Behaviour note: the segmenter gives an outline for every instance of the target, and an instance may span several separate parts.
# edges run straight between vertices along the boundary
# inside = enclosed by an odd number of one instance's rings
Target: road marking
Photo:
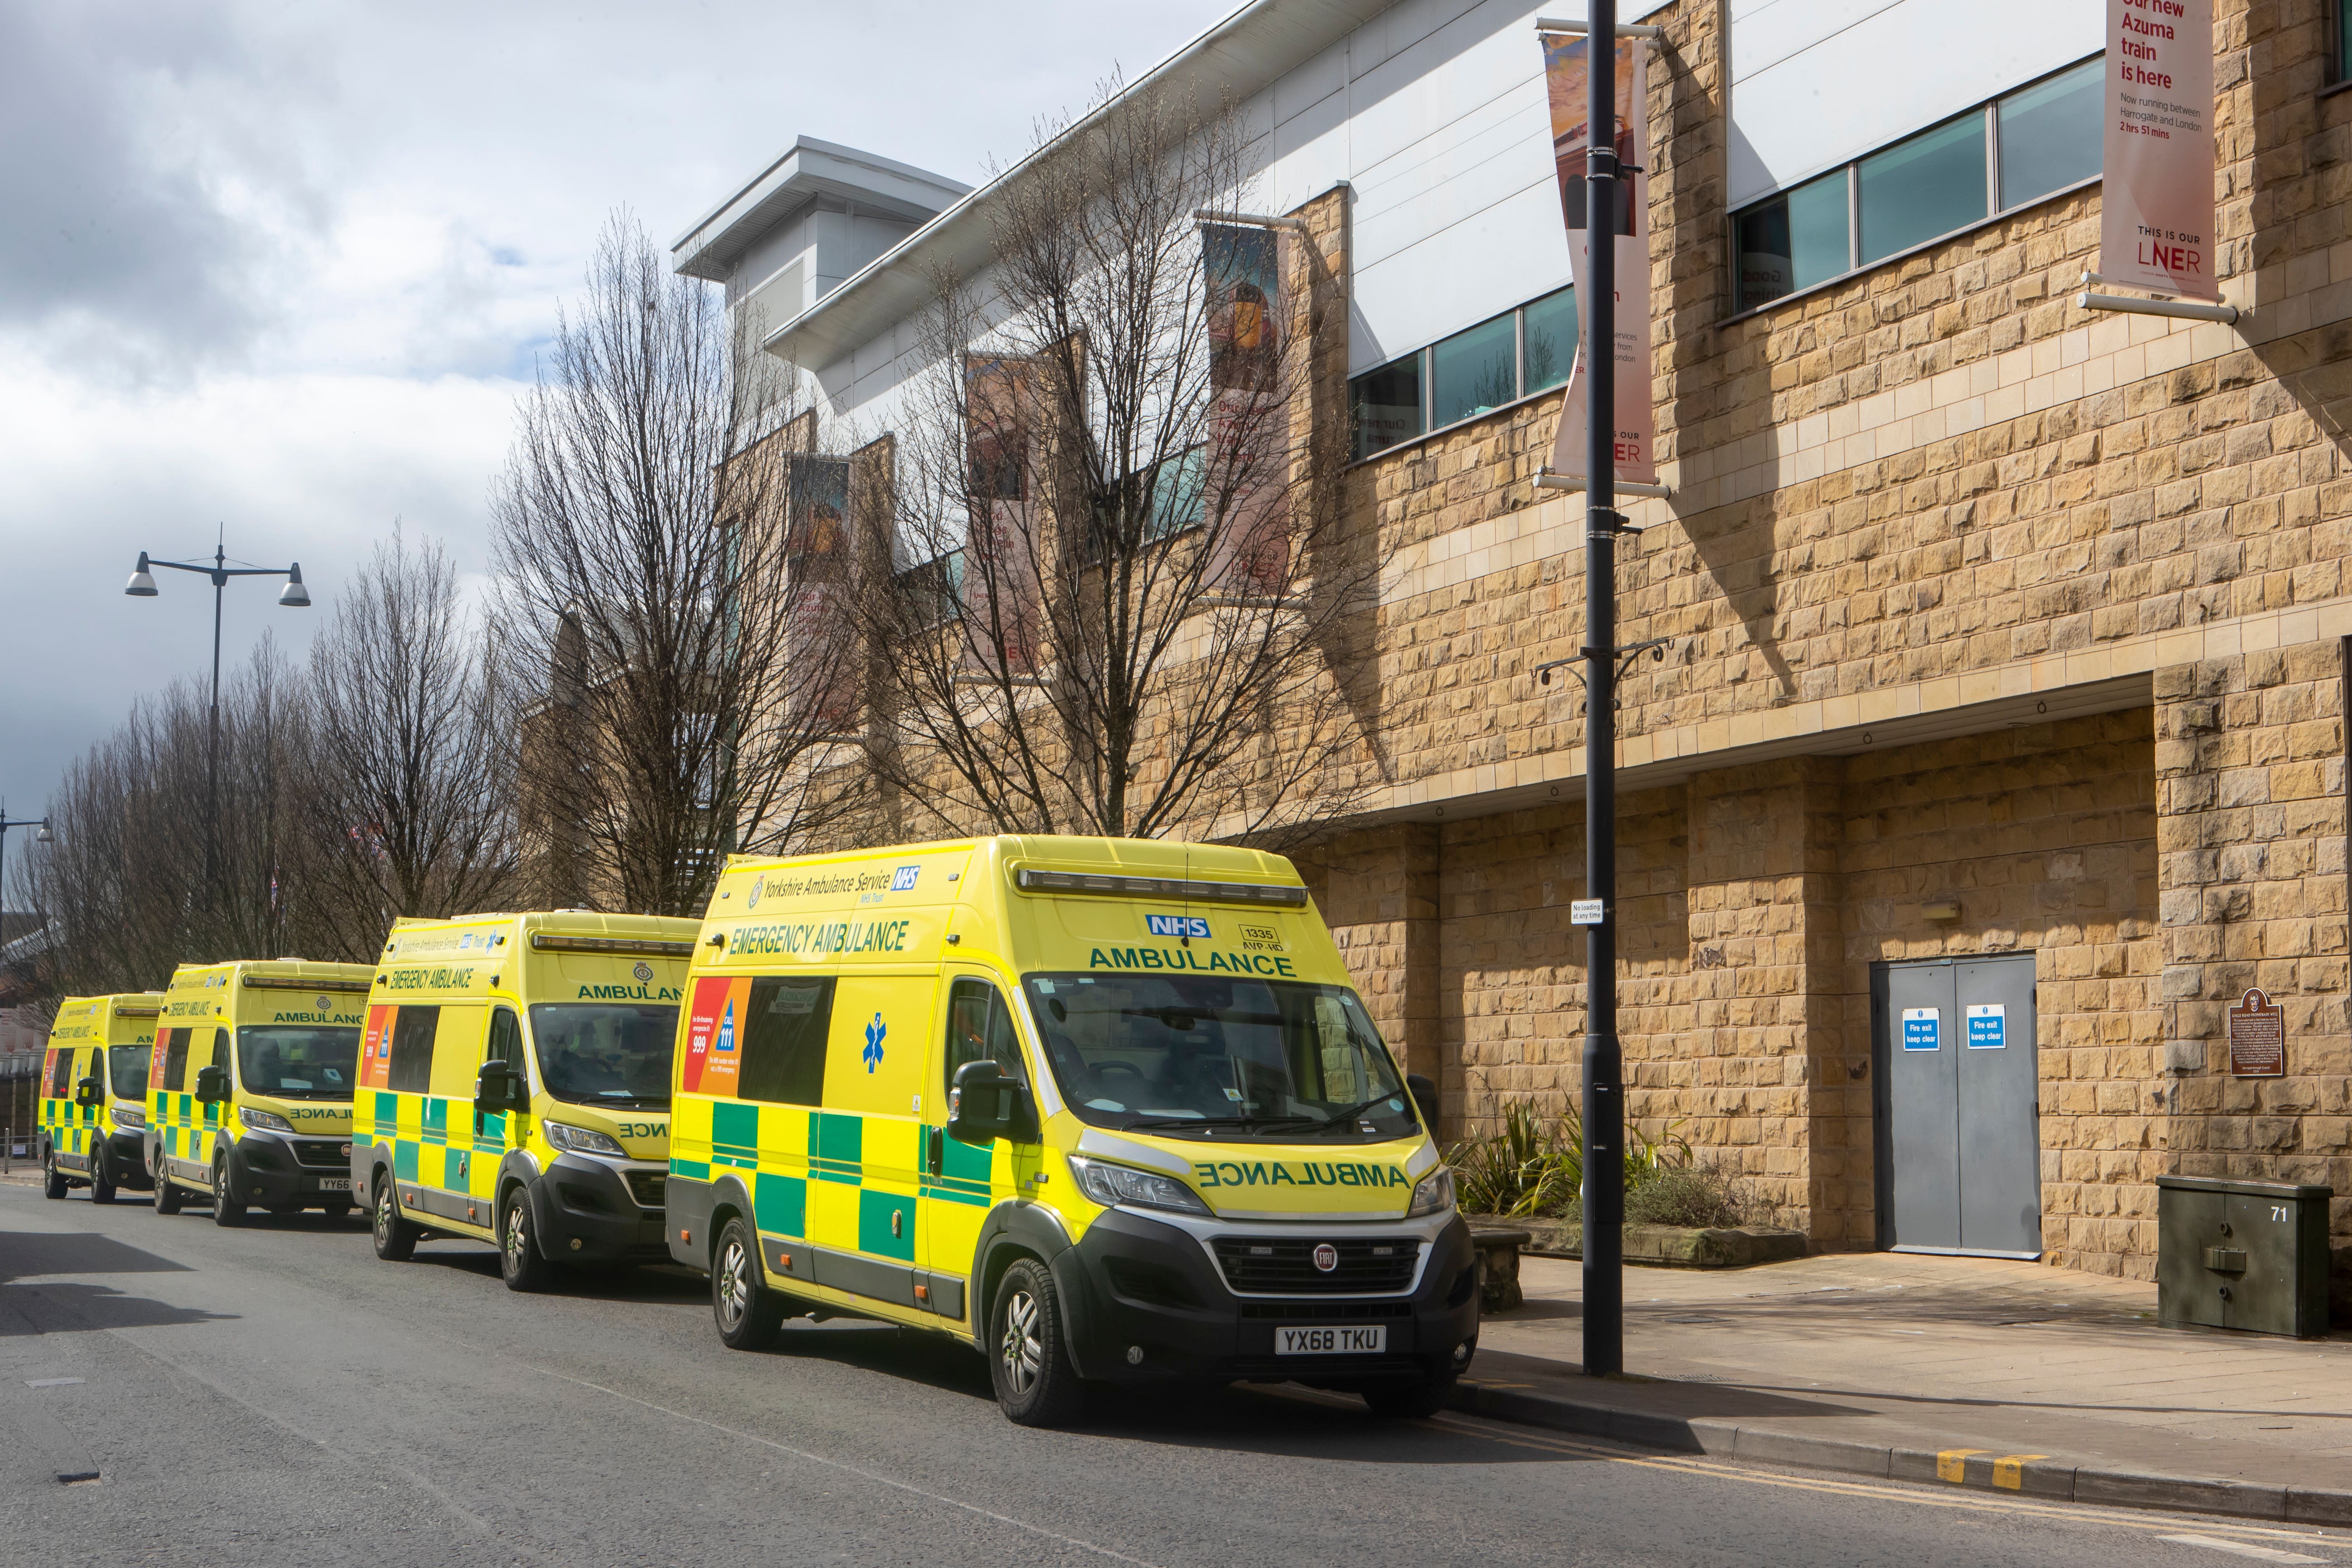
[[[1156,1564],[1098,1544],[1066,1535],[906,1481],[631,1394],[622,1391],[540,1366],[544,1374],[607,1394],[682,1421],[740,1438],[890,1488],[957,1508],[1077,1549],[1144,1568],[1157,1568]]]
[[[2010,1455],[1995,1459],[1992,1468],[1992,1482],[1995,1487],[2015,1491],[2021,1489],[2021,1471],[2023,1464],[2048,1458],[2047,1455],[2035,1453]]]
[[[26,1386],[35,1389],[81,1384],[86,1381],[79,1377],[58,1377],[40,1379],[26,1380]]]
[[[2172,1534],[2157,1538],[2165,1542],[2199,1546],[2273,1563],[2294,1564],[2325,1564],[2332,1560],[2282,1551],[2262,1546],[2190,1534]]]
[[[1958,1447],[1937,1451],[1937,1472],[1939,1480],[1954,1484],[1963,1484],[1965,1479],[1965,1461],[1969,1457],[1987,1452],[1981,1448]]]

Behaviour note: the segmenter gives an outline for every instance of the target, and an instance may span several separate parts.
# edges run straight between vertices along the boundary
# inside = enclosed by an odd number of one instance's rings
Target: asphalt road
[[[1400,1425],[1372,1418],[1356,1400],[1264,1388],[1129,1404],[1073,1432],[1027,1432],[1002,1419],[973,1353],[888,1327],[796,1324],[775,1354],[730,1354],[715,1342],[702,1280],[667,1268],[579,1280],[553,1295],[518,1298],[503,1289],[488,1248],[432,1242],[406,1265],[377,1262],[362,1223],[310,1215],[220,1231],[201,1206],[168,1219],[129,1199],[110,1207],[0,1183],[0,1564],[2083,1564],[2089,1568],[2290,1561],[2352,1564],[2352,1537],[2047,1504],[1654,1455],[1463,1416]]]

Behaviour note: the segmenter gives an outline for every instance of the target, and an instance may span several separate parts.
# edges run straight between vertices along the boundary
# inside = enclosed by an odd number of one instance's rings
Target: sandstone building
[[[2352,93],[2341,93],[2340,22],[2314,0],[2217,0],[2214,32],[2221,270],[2236,324],[2088,311],[2074,301],[2099,245],[2098,6],[1979,5],[1956,37],[1949,8],[1898,0],[1848,27],[1841,8],[1681,0],[1625,16],[1662,26],[1648,89],[1654,395],[1664,496],[1627,504],[1645,531],[1620,548],[1622,641],[1666,640],[1629,676],[1620,717],[1622,1022],[1633,1112],[1654,1133],[1672,1127],[1825,1249],[1901,1242],[1892,1134],[1903,1105],[1903,997],[1944,960],[2024,977],[2005,1045],[2031,1074],[2003,1131],[2028,1152],[2021,1245],[2059,1265],[2145,1277],[2154,1270],[2156,1174],[2236,1174],[2333,1184],[2338,1243],[2352,1243],[2352,1017],[2347,1015],[2347,424],[2352,409]],[[1444,1086],[1449,1136],[1483,1131],[1516,1099],[1556,1109],[1577,1084],[1584,950],[1567,907],[1583,890],[1580,693],[1535,671],[1581,637],[1582,499],[1539,489],[1574,331],[1532,5],[1505,0],[1257,0],[1143,79],[1212,83],[1255,117],[1268,210],[1302,217],[1347,300],[1348,509],[1384,560],[1375,648],[1382,788],[1298,856],[1390,1038]],[[919,221],[904,191],[877,191],[876,209],[913,228],[835,283],[767,235],[793,217],[753,205],[680,240],[679,266],[766,300],[787,267],[806,303],[769,338],[836,414],[886,429],[924,258],[970,246],[992,185]],[[2224,1015],[2256,987],[2284,1010],[2284,1073],[2233,1074]]]

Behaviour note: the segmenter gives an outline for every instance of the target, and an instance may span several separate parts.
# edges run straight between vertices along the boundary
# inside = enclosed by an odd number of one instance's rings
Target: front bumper
[[[152,1190],[152,1181],[146,1156],[146,1131],[142,1129],[135,1131],[115,1131],[107,1137],[105,1145],[108,1169],[118,1185],[138,1190]]]
[[[1114,1210],[1097,1218],[1076,1245],[1055,1258],[1052,1268],[1066,1307],[1073,1357],[1084,1377],[1121,1383],[1168,1378],[1293,1380],[1329,1387],[1358,1388],[1371,1383],[1417,1380],[1466,1368],[1479,1332],[1475,1255],[1466,1226],[1456,1215],[1433,1237],[1416,1286],[1403,1295],[1265,1298],[1235,1295],[1196,1237],[1181,1227],[1125,1210]],[[1385,1329],[1385,1349],[1378,1354],[1276,1354],[1276,1329],[1309,1326],[1360,1328],[1376,1324]],[[1236,1225],[1223,1227],[1236,1233],[1274,1228]]]
[[[306,1163],[299,1159],[291,1142],[279,1135],[247,1131],[230,1147],[229,1173],[234,1197],[250,1205],[273,1209],[348,1206],[354,1203],[348,1155],[333,1165]]]
[[[594,1159],[568,1153],[558,1156],[528,1187],[541,1250],[551,1260],[599,1263],[669,1261],[664,1211],[640,1205],[623,1169]]]

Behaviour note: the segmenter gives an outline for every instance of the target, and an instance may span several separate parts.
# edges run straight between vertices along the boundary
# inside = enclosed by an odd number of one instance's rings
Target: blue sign
[[[1906,1051],[1933,1051],[1940,1049],[1940,1011],[1934,1008],[1912,1008],[1904,1010],[1901,1020],[1903,1048]]]
[[[919,865],[898,867],[894,872],[889,889],[894,892],[910,891],[916,887],[920,868]]]
[[[1967,1034],[1966,1044],[1971,1049],[2005,1049],[2005,1005],[1999,1004],[1976,1004],[1965,1007]]]
[[[1150,935],[1209,940],[1211,936],[1210,923],[1205,918],[1176,915],[1147,914],[1147,925]]]
[[[869,1075],[873,1074],[881,1063],[885,1054],[883,1043],[888,1032],[878,1010],[865,1031],[866,1046],[861,1055]]]

